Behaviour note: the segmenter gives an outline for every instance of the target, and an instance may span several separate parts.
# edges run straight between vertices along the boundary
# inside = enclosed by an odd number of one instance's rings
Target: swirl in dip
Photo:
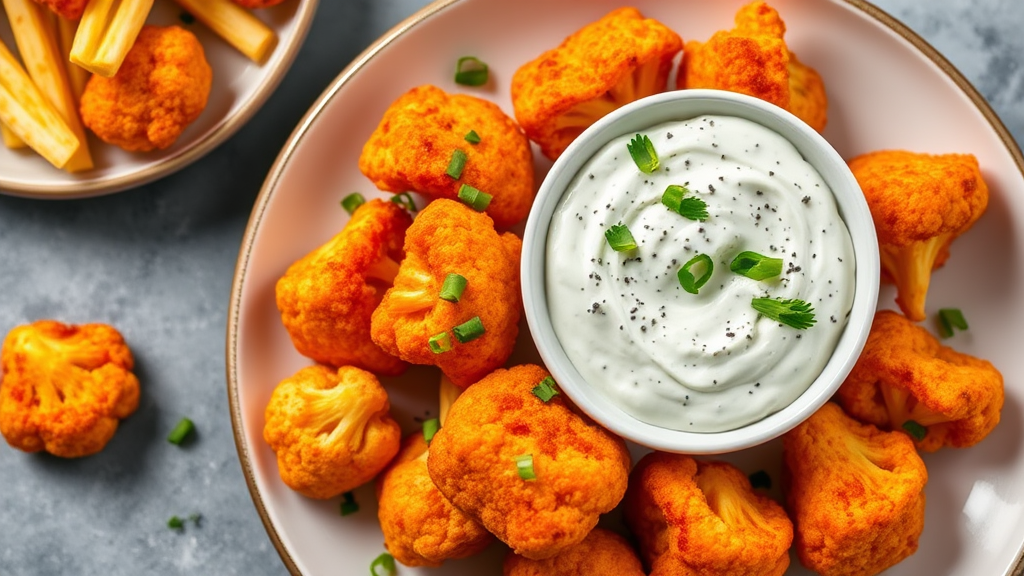
[[[662,165],[650,175],[639,171],[626,148],[632,134],[610,142],[585,164],[564,194],[551,222],[546,247],[546,283],[548,306],[554,329],[569,359],[584,379],[632,416],[644,422],[676,430],[699,432],[727,431],[752,423],[787,406],[809,387],[827,363],[846,324],[854,293],[855,263],[851,240],[828,185],[787,139],[757,123],[736,117],[704,116],[658,125],[643,132],[651,139]],[[801,331],[760,315],[751,305],[752,298],[800,299],[814,307],[815,325]],[[759,282],[730,271],[730,262],[743,250],[783,260],[782,274]],[[687,219],[662,204],[662,193],[672,184],[684,186],[707,204],[708,218],[702,222]],[[715,265],[711,279],[694,295],[682,289],[676,272],[700,252],[709,255]],[[616,253],[605,238],[605,230],[618,223],[628,225],[638,249]]]

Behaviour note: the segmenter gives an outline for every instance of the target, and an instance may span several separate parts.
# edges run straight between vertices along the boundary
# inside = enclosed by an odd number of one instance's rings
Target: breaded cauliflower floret
[[[411,363],[435,365],[459,387],[464,388],[505,363],[513,349],[518,331],[521,302],[519,271],[521,240],[512,233],[497,234],[489,217],[455,201],[440,199],[430,203],[421,211],[405,236],[405,256],[393,285],[372,315],[372,339],[385,351]],[[444,280],[451,272],[467,279],[466,287],[458,302],[443,301],[439,296]],[[478,316],[484,328],[483,336],[463,343],[453,333],[453,328],[469,321]],[[445,352],[432,352],[429,342],[435,335],[445,335],[452,348]]]
[[[330,240],[290,266],[276,285],[277,306],[294,345],[300,353],[319,362],[336,366],[352,365],[385,375],[398,375],[405,369],[405,363],[380,349],[370,338],[371,315],[397,274],[403,255],[402,244],[405,233],[411,222],[409,214],[395,203],[374,199],[360,205],[342,230]]]
[[[449,94],[431,84],[411,89],[390,105],[377,128],[364,145],[359,161],[360,171],[382,190],[398,193],[412,191],[433,198],[457,199],[462,186],[467,185],[493,197],[485,210],[501,228],[511,226],[526,218],[532,204],[534,193],[533,160],[529,142],[516,123],[492,102],[469,95]],[[457,149],[465,154],[465,162],[458,178],[449,175],[448,168]],[[478,135],[479,143],[471,143],[465,137],[472,131]]]
[[[509,551],[503,565],[503,576],[646,576],[640,561],[630,544],[621,536],[605,529],[594,528],[583,541],[564,550],[555,556],[542,560],[531,560]]]
[[[844,414],[839,405],[829,402],[807,420],[784,436],[784,463],[788,481],[787,492],[788,508],[796,528],[795,549],[803,565],[823,576],[872,576],[901,561],[915,552],[924,522],[926,469],[911,440],[905,434],[880,431],[872,425],[862,425]]]
[[[532,559],[547,559],[582,541],[597,523],[600,515],[613,509],[625,494],[630,458],[624,442],[576,413],[560,394],[545,404],[531,391],[550,374],[536,365],[524,365],[505,370],[500,368],[464,391],[451,407],[446,420],[431,442],[428,459],[429,475],[443,495],[522,556]],[[528,476],[531,471],[536,479],[524,479],[521,474]]]
[[[77,20],[81,18],[88,0],[36,0],[36,2],[48,7],[52,11],[61,17],[70,20]]]
[[[494,540],[493,536],[476,522],[453,506],[438,490],[431,480],[427,470],[428,445],[419,431],[406,438],[398,455],[377,480],[378,515],[386,549],[396,560],[408,566],[440,566],[444,560],[469,557],[480,552]]]
[[[686,455],[652,452],[642,458],[632,472],[626,499],[626,523],[639,541],[641,553],[653,576],[779,576],[785,572],[789,564],[788,552],[793,538],[793,527],[781,506],[765,496],[754,492],[747,476],[731,464],[715,461],[698,461]]]
[[[872,215],[879,243],[883,279],[895,283],[897,290],[897,303],[907,317],[918,322],[925,319],[925,303],[932,270],[941,267],[949,256],[949,248],[954,239],[968,230],[986,209],[989,193],[976,158],[968,154],[931,155],[900,150],[887,150],[868,153],[852,159],[848,164],[861,187]]]
[[[530,139],[537,143],[549,159],[555,160],[581,132],[606,114],[637,99],[665,91],[674,56],[682,49],[682,40],[677,34],[656,20],[646,18],[634,7],[616,9],[599,20],[585,26],[568,37],[556,48],[546,51],[537,58],[521,66],[513,75],[511,93],[515,115]]]
[[[111,326],[104,324],[66,325],[52,320],[43,320],[11,329],[4,341],[0,359],[3,375],[0,385],[0,431],[11,446],[29,452],[45,451],[60,457],[81,457],[99,452],[115,433],[118,423],[136,410],[139,399],[139,383],[132,371],[134,364],[132,355],[122,336]]]
[[[280,476],[286,485],[310,498],[327,499],[351,490],[372,480],[398,452],[401,440],[400,428],[390,414],[388,395],[374,375],[358,368],[347,366],[336,369],[321,365],[312,365],[304,368],[279,383],[273,392],[265,410],[264,438],[276,454]]]
[[[919,450],[934,451],[944,446],[967,447],[978,443],[990,433],[999,422],[1004,399],[1004,388],[1002,374],[990,363],[944,346],[926,330],[895,312],[884,310],[876,314],[866,345],[855,366],[839,390],[836,398],[849,415],[887,430],[904,430],[914,436]]]
[[[169,148],[189,124],[198,118],[206,106],[212,82],[212,71],[205,57],[203,47],[193,33],[177,26],[160,27],[148,25],[143,27],[116,74],[111,79],[95,74],[89,81],[82,96],[80,106],[83,123],[101,139],[129,151],[147,151]]]

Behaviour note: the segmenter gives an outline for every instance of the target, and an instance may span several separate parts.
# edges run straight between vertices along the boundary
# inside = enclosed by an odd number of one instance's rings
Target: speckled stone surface
[[[0,442],[0,576],[193,574],[262,576],[287,574],[252,505],[235,450],[226,396],[224,348],[228,301],[236,256],[253,201],[270,166],[295,124],[323,89],[351,59],[393,25],[428,2],[424,0],[323,0],[306,44],[280,88],[247,126],[211,154],[177,174],[136,190],[90,200],[42,201],[0,196],[0,333],[35,319],[54,318],[73,323],[100,321],[112,323],[123,332],[134,351],[143,392],[138,412],[126,421],[103,453],[77,461],[23,454]],[[927,39],[979,89],[1020,143],[1024,139],[1024,4],[1021,0],[879,0],[878,5]],[[195,421],[199,432],[190,444],[179,448],[164,441],[168,431],[185,414]],[[203,519],[179,532],[166,528],[168,517],[201,513]]]

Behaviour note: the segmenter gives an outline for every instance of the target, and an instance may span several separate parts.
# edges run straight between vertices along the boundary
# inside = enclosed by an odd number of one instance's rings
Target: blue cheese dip
[[[698,432],[726,431],[753,423],[787,406],[809,387],[827,363],[846,324],[854,296],[855,263],[851,239],[826,182],[787,139],[757,123],[735,117],[703,116],[686,121],[661,124],[647,130],[661,163],[652,174],[641,173],[626,148],[632,134],[610,142],[585,164],[564,194],[552,220],[546,246],[546,290],[553,327],[567,355],[584,379],[634,418],[669,429]],[[802,331],[761,315],[750,306],[753,298],[800,299],[814,307],[814,325]],[[760,282],[730,271],[730,262],[743,250],[783,260],[782,274]],[[668,185],[682,185],[708,205],[706,221],[688,220],[660,201]],[[677,277],[680,268],[698,254],[708,254],[714,265],[713,274],[696,295],[683,290]],[[635,251],[615,252],[605,237],[606,229],[625,223],[637,243]]]

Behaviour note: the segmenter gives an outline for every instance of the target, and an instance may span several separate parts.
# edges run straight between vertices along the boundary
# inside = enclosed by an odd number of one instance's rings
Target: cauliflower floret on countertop
[[[440,566],[445,560],[469,557],[480,552],[494,540],[493,536],[479,524],[456,508],[440,493],[430,478],[427,469],[428,446],[421,431],[417,431],[406,438],[399,453],[389,466],[377,479],[378,517],[388,552],[397,560],[406,566]]]
[[[793,538],[793,526],[782,507],[768,497],[754,492],[747,475],[731,464],[715,461],[698,461],[686,455],[652,452],[642,458],[632,472],[626,498],[625,516],[627,524],[639,542],[641,553],[653,576],[781,576],[790,564],[788,552]]]
[[[403,238],[412,220],[408,213],[395,203],[372,199],[359,207],[342,230],[330,240],[291,265],[276,285],[276,300],[283,322],[297,350],[302,354],[319,362],[336,366],[353,365],[384,375],[396,375],[405,370],[405,364],[373,343],[370,336],[371,316],[397,274],[404,253],[402,249]]]
[[[528,140],[516,123],[494,103],[471,95],[449,94],[434,86],[426,85],[411,89],[391,104],[377,128],[364,145],[359,161],[360,171],[382,190],[398,193],[412,191],[433,198],[457,199],[463,184],[492,196],[486,211],[499,227],[509,227],[523,220],[529,212],[534,196],[534,178],[532,152]],[[457,151],[465,155],[461,170],[448,170]],[[478,143],[470,142],[466,137],[472,131],[480,138]]]
[[[656,20],[646,18],[635,8],[627,7],[612,11],[598,21],[588,24],[568,37],[556,48],[549,50],[517,69],[512,80],[511,94],[516,118],[530,139],[536,142],[549,159],[555,160],[583,130],[608,113],[637,99],[665,91],[673,59],[682,48],[682,40],[677,34]]]
[[[540,560],[531,560],[509,551],[503,565],[503,576],[646,576],[640,561],[633,549],[626,539],[611,531],[600,528],[594,528],[583,541],[564,550],[551,558]]]
[[[4,341],[0,358],[3,375],[0,384],[0,431],[11,446],[29,452],[45,451],[60,457],[81,457],[99,452],[113,436],[120,421],[136,411],[139,399],[139,382],[132,372],[134,365],[133,357],[121,334],[107,324],[66,325],[52,320],[43,320],[11,329]]]
[[[803,565],[823,576],[872,576],[896,564],[915,552],[924,524],[926,469],[910,438],[901,433],[881,431],[871,425],[862,425],[846,415],[838,405],[829,402],[808,419],[783,437],[787,506],[796,528],[795,549]]]
[[[864,350],[835,398],[848,414],[859,420],[886,430],[906,431],[914,438],[918,449],[933,452],[944,446],[967,447],[978,443],[990,433],[999,422],[1004,399],[1004,385],[1001,373],[990,363],[944,346],[926,330],[895,312],[886,310],[877,312]]]
[[[373,374],[355,367],[343,366],[336,370],[322,365],[313,365],[302,369],[279,383],[273,392],[265,410],[264,438],[276,455],[280,475],[285,484],[305,496],[318,499],[331,498],[369,482],[386,466],[399,450],[401,435],[399,425],[391,416],[387,392]]]
[[[948,258],[951,243],[973,225],[986,209],[989,195],[988,187],[982,177],[977,159],[971,154],[932,155],[899,150],[885,150],[864,154],[849,161],[849,166],[861,187],[872,215],[878,237],[883,279],[895,283],[897,290],[897,305],[910,320],[918,321],[925,320],[925,303],[932,270],[941,267]]]
[[[116,74],[109,79],[95,74],[89,80],[81,99],[80,108],[83,123],[101,139],[129,151],[147,151],[169,148],[189,125],[198,118],[206,106],[212,83],[212,73],[199,40],[189,31],[177,26],[160,27],[148,25],[143,27]]]
[[[36,0],[36,2],[47,7],[56,14],[61,17],[70,20],[77,20],[81,18],[88,0]]]
[[[440,199],[428,204],[418,215],[405,236],[405,257],[391,287],[373,314],[371,330],[373,341],[387,352],[414,364],[436,365],[459,387],[464,388],[505,363],[514,348],[520,315],[521,301],[519,270],[521,240],[512,233],[497,234],[490,218],[456,201]],[[457,274],[466,279],[465,289],[457,302],[440,299],[440,291],[448,274]],[[463,342],[455,328],[472,321],[478,318],[484,332],[480,336]],[[446,351],[432,351],[431,344],[432,337],[438,337],[451,348]]]
[[[582,541],[596,525],[600,515],[614,509],[625,493],[631,457],[623,441],[575,412],[561,394],[545,402],[531,391],[550,374],[538,365],[523,365],[495,371],[464,391],[452,405],[443,426],[433,438],[428,455],[428,469],[431,479],[446,498],[508,545],[516,553],[530,559],[547,559]]]

